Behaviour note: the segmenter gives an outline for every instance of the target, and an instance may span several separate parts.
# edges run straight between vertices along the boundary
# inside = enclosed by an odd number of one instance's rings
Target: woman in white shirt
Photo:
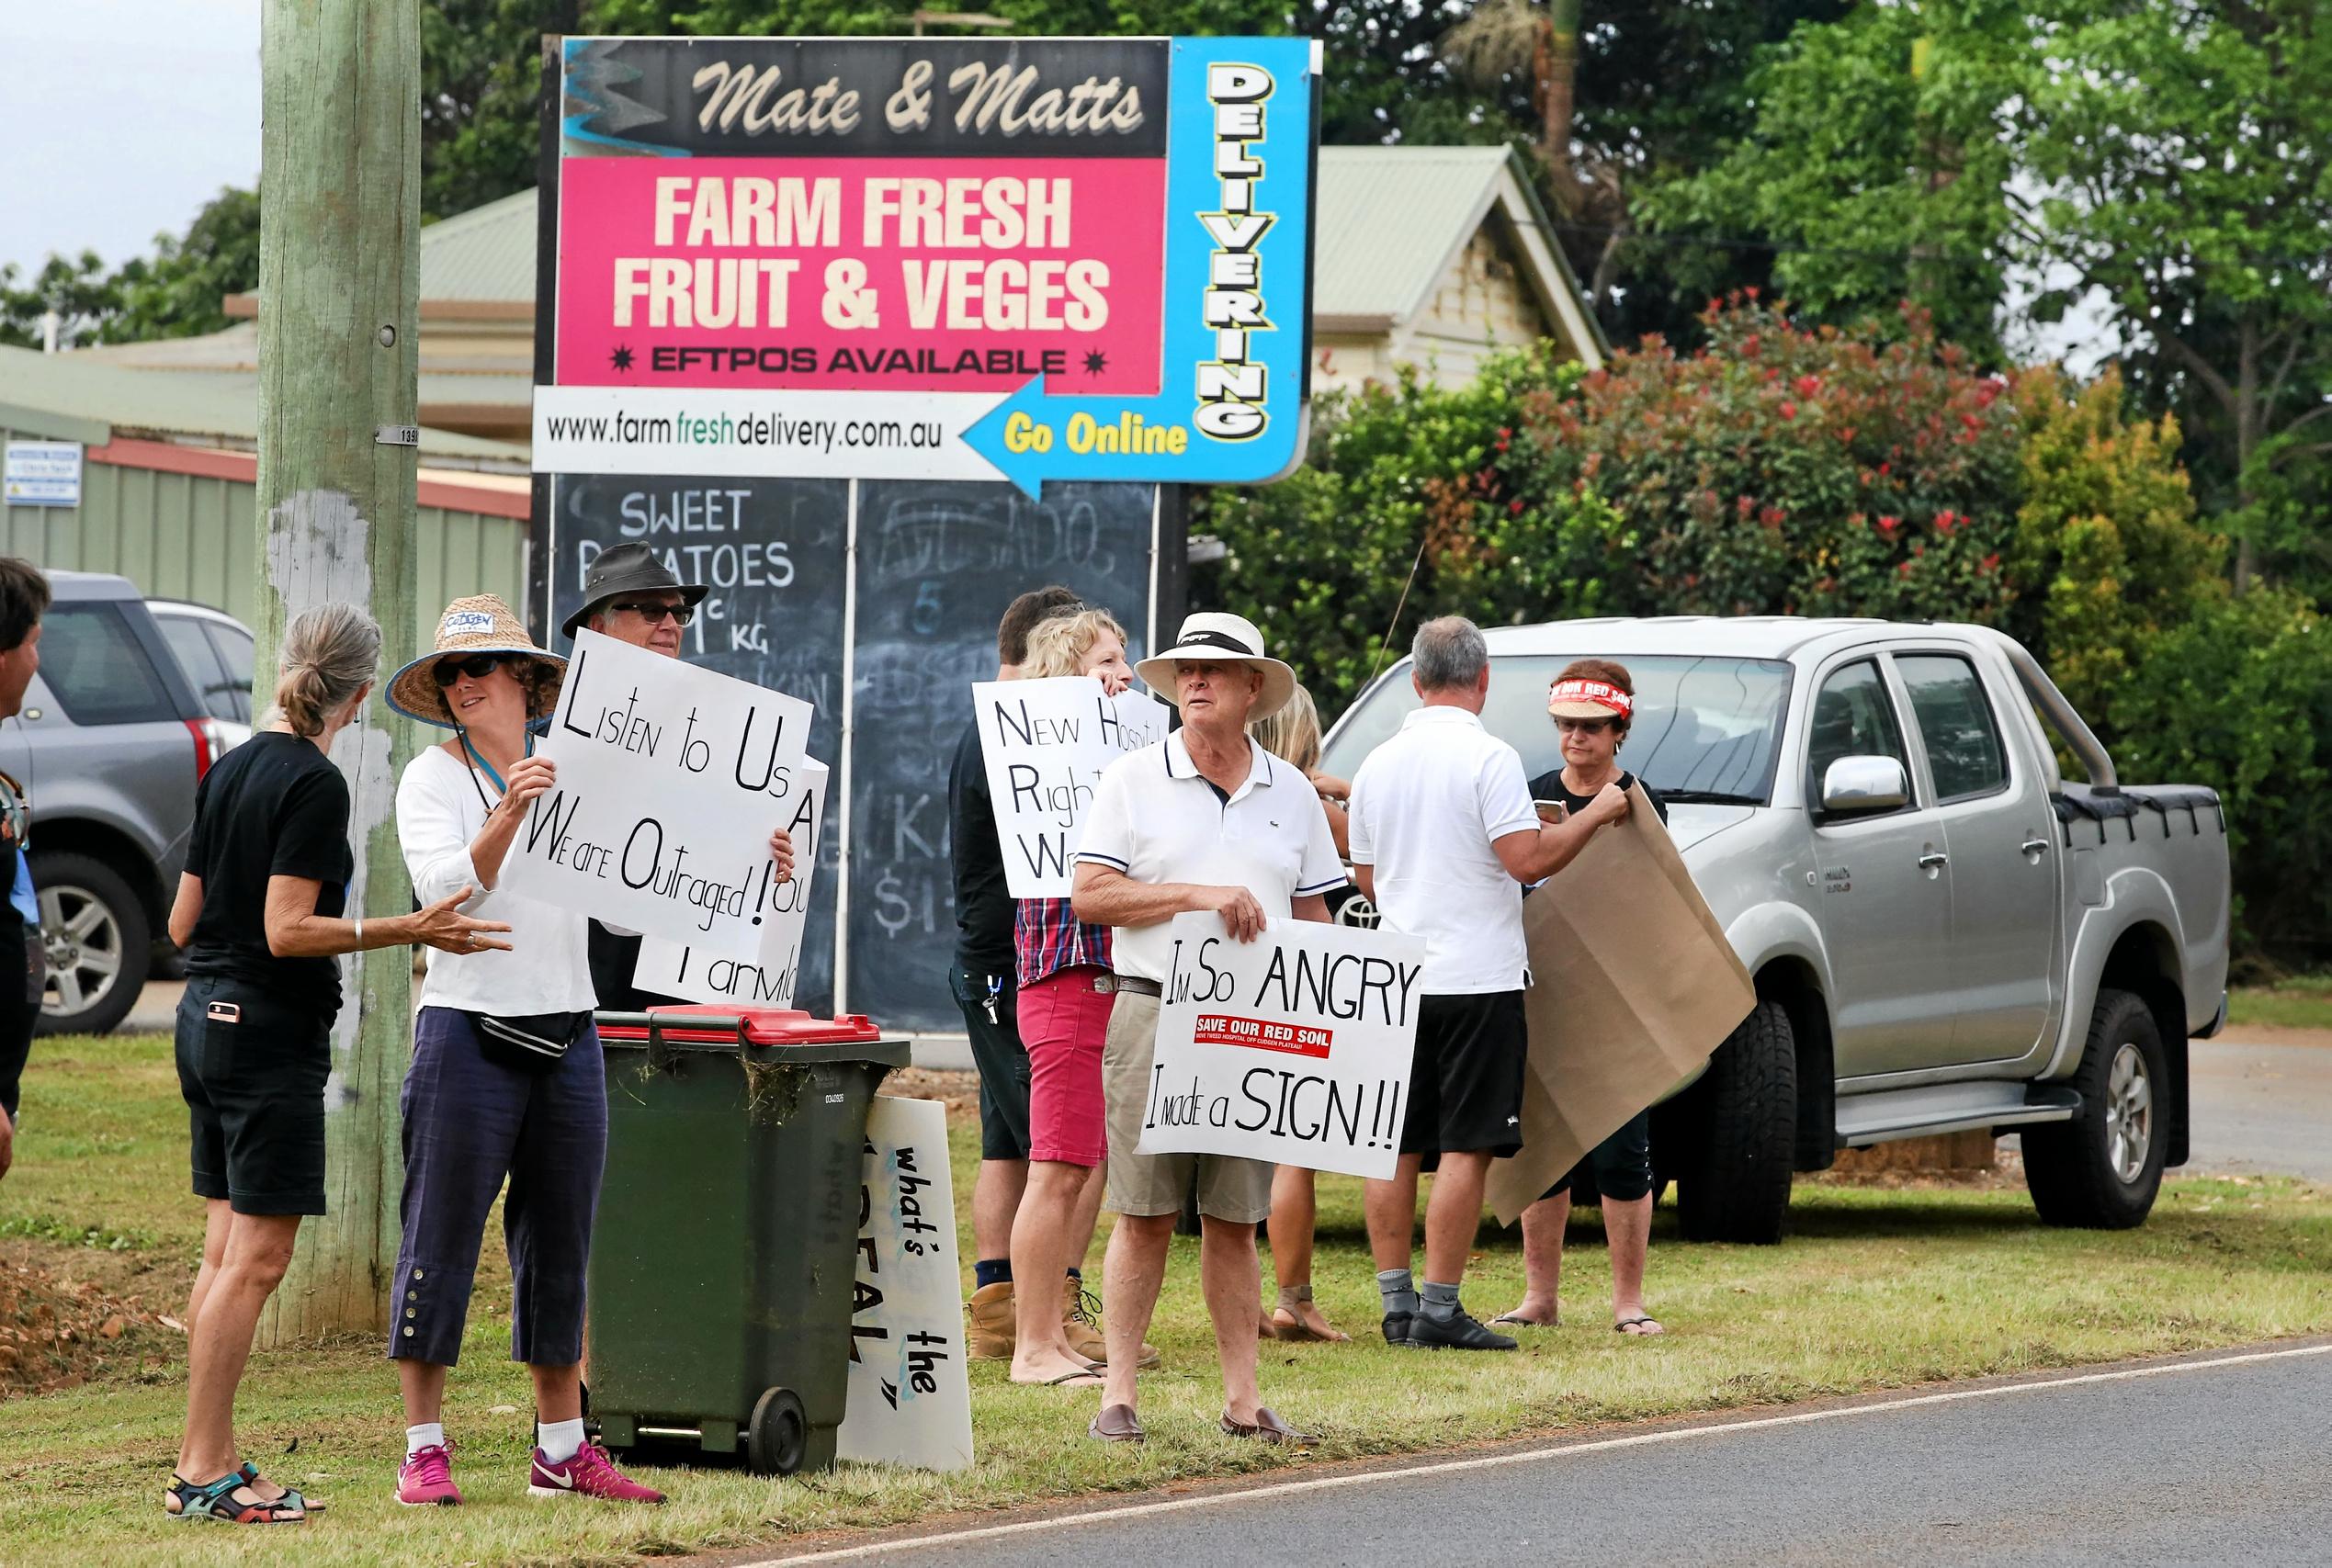
[[[419,753],[402,773],[397,797],[398,832],[414,889],[425,901],[469,885],[483,889],[467,909],[509,922],[512,952],[431,955],[417,1012],[413,1055],[402,1096],[405,1175],[390,1354],[398,1366],[408,1426],[408,1453],[395,1492],[405,1506],[459,1504],[440,1415],[447,1373],[458,1355],[485,1220],[506,1178],[504,1225],[513,1274],[512,1356],[531,1370],[540,1429],[528,1480],[533,1493],[661,1503],[662,1495],[625,1479],[583,1435],[580,1370],[587,1258],[606,1143],[606,1087],[586,955],[586,914],[495,891],[531,800],[555,786],[553,763],[532,753],[530,728],[555,709],[565,661],[534,646],[518,617],[496,596],[456,599],[442,617],[434,649],[391,677],[388,701],[401,712],[455,736]]]

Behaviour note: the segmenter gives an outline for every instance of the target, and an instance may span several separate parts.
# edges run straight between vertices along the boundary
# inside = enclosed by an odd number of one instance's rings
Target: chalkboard
[[[1034,502],[1008,484],[861,482],[856,529],[856,599],[853,680],[848,1006],[896,1029],[960,1032],[964,1024],[945,984],[955,945],[947,793],[948,764],[971,716],[969,685],[996,674],[996,623],[1013,597],[1058,581],[1123,622],[1138,659],[1147,633],[1156,487],[1128,484],[1048,484]]]
[[[560,476],[555,482],[549,627],[555,650],[567,650],[557,626],[582,603],[582,579],[593,558],[612,544],[643,539],[659,550],[682,581],[706,583],[712,589],[683,637],[682,656],[721,672],[801,698],[818,710],[808,750],[840,774],[849,502],[847,480],[600,476]],[[821,1013],[833,1010],[834,925],[842,859],[831,798],[794,1005]]]

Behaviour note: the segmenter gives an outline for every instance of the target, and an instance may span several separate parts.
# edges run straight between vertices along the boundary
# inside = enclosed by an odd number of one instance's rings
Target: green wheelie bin
[[[907,1042],[887,1038],[862,1015],[822,1020],[797,1010],[695,1005],[599,1015],[609,1100],[608,1151],[588,1271],[587,1370],[591,1407],[607,1446],[617,1452],[685,1445],[706,1453],[744,1453],[753,1471],[778,1475],[832,1466],[846,1396],[868,1102],[885,1076],[910,1060]]]

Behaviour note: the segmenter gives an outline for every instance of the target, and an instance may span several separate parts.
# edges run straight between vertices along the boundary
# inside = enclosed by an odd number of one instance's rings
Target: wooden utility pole
[[[418,0],[264,0],[257,560],[262,614],[256,701],[270,703],[281,632],[289,616],[332,600],[366,604],[384,628],[383,671],[413,657],[415,585],[409,544],[415,505],[420,61]],[[262,1343],[386,1327],[402,1175],[398,1093],[410,1051],[411,952],[389,947],[342,962],[347,993],[333,1035],[334,1067],[326,1096],[328,1214],[303,1224],[292,1268],[260,1328]],[[410,909],[410,889],[394,834],[393,793],[413,734],[376,696],[332,752],[350,784],[356,867],[348,910],[383,916]]]

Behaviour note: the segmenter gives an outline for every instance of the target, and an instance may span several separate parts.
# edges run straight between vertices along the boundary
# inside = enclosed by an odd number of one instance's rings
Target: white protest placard
[[[945,1107],[938,1101],[877,1095],[870,1103],[866,1146],[846,1413],[837,1433],[838,1458],[942,1471],[967,1469],[974,1458]]]
[[[706,1003],[790,1008],[800,971],[801,951],[822,832],[828,767],[809,758],[796,776],[796,787],[776,800],[784,826],[791,836],[795,854],[793,877],[773,893],[757,954],[751,958],[733,957],[660,938],[644,938],[639,951],[632,984],[641,990]]]
[[[1138,1153],[1212,1152],[1381,1179],[1394,1175],[1408,1094],[1425,947],[1421,940],[1393,932],[1298,920],[1274,920],[1251,943],[1233,941],[1217,914],[1193,912],[1174,918],[1172,963],[1165,984]]]
[[[799,789],[812,709],[801,701],[586,630],[578,634],[557,708],[538,753],[557,763],[556,785],[534,800],[502,870],[502,889],[711,953],[751,961],[760,957],[763,931],[787,896],[768,849],[769,834],[787,820],[785,800]]]
[[[973,697],[1009,891],[1014,898],[1067,897],[1072,889],[1072,856],[1100,773],[1124,753],[1154,743],[1168,734],[1171,711],[1154,697],[1130,691],[1111,698],[1094,676],[1064,677],[974,683]]]

